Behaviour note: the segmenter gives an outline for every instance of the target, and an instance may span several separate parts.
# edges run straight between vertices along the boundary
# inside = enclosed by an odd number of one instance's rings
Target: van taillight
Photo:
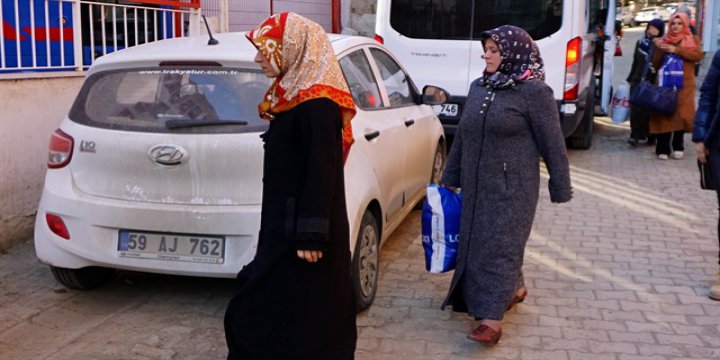
[[[581,66],[581,58],[582,38],[576,37],[568,42],[566,53],[566,66],[564,90],[564,100],[576,100],[578,97],[580,78]]]
[[[74,142],[73,138],[57,128],[51,137],[49,146],[48,167],[53,169],[65,167],[70,162],[72,155]]]
[[[384,44],[384,39],[380,36],[376,34],[374,38],[375,40],[381,44]]]

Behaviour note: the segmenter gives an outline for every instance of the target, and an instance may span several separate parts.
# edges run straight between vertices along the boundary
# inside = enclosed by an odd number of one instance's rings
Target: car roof
[[[202,35],[169,39],[152,42],[125,49],[99,57],[89,69],[88,73],[114,69],[151,66],[157,66],[162,62],[193,62],[210,61],[217,62],[224,66],[247,66],[258,67],[252,62],[257,50],[245,36],[246,32],[235,32],[215,34],[214,36],[220,43],[216,45],[208,45],[208,35]],[[381,46],[375,40],[366,37],[334,34],[327,34],[337,55],[348,49],[359,45],[370,44]]]

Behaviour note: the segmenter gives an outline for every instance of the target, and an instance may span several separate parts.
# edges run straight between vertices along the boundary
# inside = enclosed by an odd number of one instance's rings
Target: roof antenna
[[[219,41],[213,37],[212,33],[209,27],[208,22],[205,15],[202,15],[203,20],[204,20],[209,37],[208,43],[206,44],[211,45],[215,45],[219,44]]]

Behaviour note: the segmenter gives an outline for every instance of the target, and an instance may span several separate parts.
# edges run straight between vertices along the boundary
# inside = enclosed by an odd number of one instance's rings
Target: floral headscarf
[[[686,13],[680,12],[676,12],[669,18],[668,24],[672,24],[672,21],[677,18],[681,19],[684,25],[683,29],[678,33],[674,33],[671,31],[672,25],[668,25],[668,30],[663,38],[663,43],[675,45],[679,44],[680,47],[687,48],[695,48],[697,45],[690,29],[690,19]]]
[[[501,54],[501,63],[498,69],[495,73],[489,73],[485,72],[482,79],[483,83],[495,88],[503,88],[512,87],[518,82],[530,79],[535,79],[544,80],[545,76],[543,63],[538,47],[527,32],[519,27],[508,25],[504,25],[484,32],[481,35],[483,45],[487,39],[491,39],[497,43]]]
[[[345,159],[353,142],[352,129],[350,123],[356,112],[355,106],[331,44],[323,28],[317,23],[291,12],[284,12],[272,16],[246,35],[254,45],[270,62],[272,67],[280,74],[270,86],[258,108],[261,117],[268,120],[274,119],[275,115],[289,110],[305,101],[321,98],[327,98],[338,104],[341,108],[343,132],[343,159]]]

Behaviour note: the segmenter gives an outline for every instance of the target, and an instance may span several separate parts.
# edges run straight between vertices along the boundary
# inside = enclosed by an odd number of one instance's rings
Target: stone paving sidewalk
[[[420,242],[419,211],[413,212],[382,248],[379,290],[373,307],[358,316],[358,360],[543,359],[553,360],[572,359],[720,359],[720,303],[707,299],[708,289],[717,271],[717,202],[713,192],[699,190],[694,159],[656,161],[652,147],[631,148],[625,143],[628,127],[612,125],[600,118],[596,124],[596,141],[591,151],[570,151],[575,198],[569,204],[551,205],[544,183],[538,212],[526,255],[524,270],[530,296],[506,315],[502,342],[494,347],[483,347],[464,338],[472,323],[467,316],[439,310],[451,276],[426,273]],[[232,292],[233,281],[121,272],[111,284],[91,292],[70,291],[55,283],[48,269],[36,262],[31,241],[0,255],[0,360],[30,359],[223,359],[226,355],[221,318]]]

